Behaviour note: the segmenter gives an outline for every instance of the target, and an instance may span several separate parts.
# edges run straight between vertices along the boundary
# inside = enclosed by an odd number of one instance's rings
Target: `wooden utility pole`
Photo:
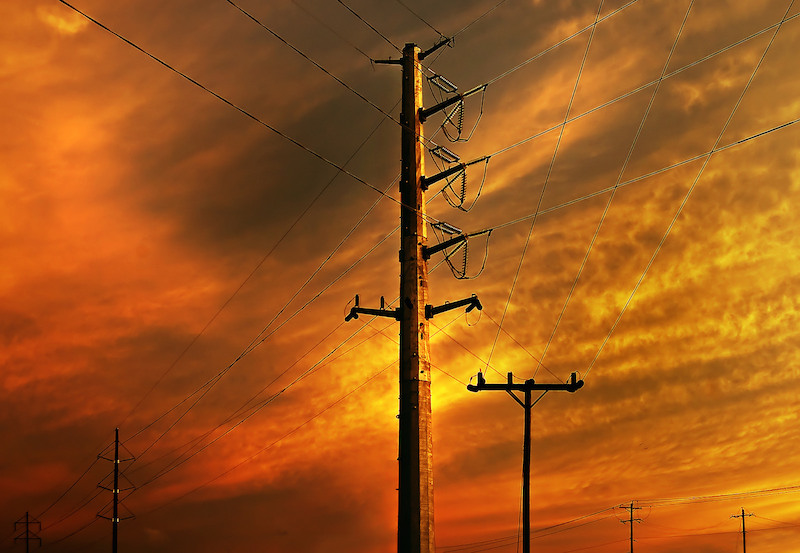
[[[398,542],[398,553],[434,553],[434,529],[432,435],[429,332],[429,324],[425,314],[428,297],[428,265],[422,251],[427,242],[425,215],[425,194],[421,184],[424,168],[423,131],[419,113],[422,108],[422,77],[419,58],[420,50],[415,44],[407,44],[403,50],[402,77],[401,147],[402,161],[400,185],[401,208],[400,293],[400,368]]]
[[[619,506],[630,511],[630,518],[627,520],[623,520],[621,521],[623,524],[628,523],[630,524],[630,553],[633,553],[634,536],[633,525],[634,522],[642,522],[642,520],[638,518],[634,518],[633,515],[634,510],[640,510],[642,507],[634,507],[634,503],[632,500],[629,506]]]
[[[531,429],[532,391],[536,390],[546,392],[552,390],[574,392],[581,388],[584,384],[582,380],[577,380],[576,374],[572,373],[570,382],[563,384],[537,384],[533,379],[529,379],[522,383],[517,384],[513,383],[513,375],[510,371],[507,376],[507,384],[487,384],[482,373],[480,371],[477,376],[478,385],[468,385],[467,390],[475,392],[486,390],[498,390],[505,391],[519,404],[525,409],[524,428],[523,463],[523,511],[522,515],[523,523],[523,553],[530,553],[530,475],[531,453]],[[524,401],[519,399],[513,392],[521,390],[524,394]]]
[[[745,521],[745,517],[750,516],[755,516],[751,513],[746,514],[744,508],[741,509],[741,514],[737,515],[731,515],[730,519],[731,518],[742,518],[742,533],[743,553],[746,553],[746,534]]]
[[[380,309],[360,307],[358,297],[345,320],[357,319],[360,313],[392,318],[400,322],[399,377],[399,422],[398,553],[435,553],[434,534],[432,429],[429,330],[429,319],[440,313],[461,307],[469,311],[483,308],[475,296],[434,307],[428,304],[428,260],[431,255],[467,239],[466,234],[429,248],[427,242],[425,191],[429,185],[463,169],[467,164],[461,164],[431,177],[424,177],[423,122],[427,117],[448,107],[485,87],[479,87],[464,94],[458,94],[428,109],[422,109],[423,96],[421,60],[450,41],[444,40],[423,53],[414,43],[405,44],[401,60],[376,60],[376,63],[400,65],[402,69],[401,160],[400,198],[401,208],[400,281],[399,306],[394,309],[385,309],[382,298]]]

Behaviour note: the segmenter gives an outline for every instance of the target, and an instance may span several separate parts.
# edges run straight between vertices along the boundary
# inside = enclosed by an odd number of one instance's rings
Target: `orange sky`
[[[389,319],[342,321],[356,292],[368,307],[397,294],[398,205],[269,130],[276,129],[395,198],[399,148],[398,110],[400,69],[367,60],[399,56],[393,45],[415,42],[427,49],[441,34],[457,37],[428,66],[465,90],[488,82],[479,123],[470,141],[450,143],[438,129],[441,115],[427,121],[424,133],[466,160],[493,153],[474,210],[455,211],[433,186],[428,213],[468,231],[493,228],[492,236],[470,240],[467,280],[456,280],[444,264],[430,274],[433,304],[479,294],[484,313],[447,312],[432,320],[436,544],[441,553],[518,550],[523,412],[506,394],[466,392],[465,385],[481,369],[495,382],[509,372],[541,382],[563,381],[576,370],[587,383],[577,394],[548,394],[534,409],[532,525],[535,551],[616,553],[628,549],[625,503],[637,502],[637,551],[727,553],[741,547],[740,521],[729,516],[747,509],[748,547],[765,553],[798,551],[800,521],[797,418],[800,377],[800,273],[797,202],[800,197],[800,110],[800,6],[786,1],[665,0],[556,2],[512,0],[343,2],[386,37],[382,38],[336,1],[235,2],[374,105],[347,89],[225,1],[76,1],[74,6],[256,118],[257,122],[55,0],[10,0],[0,5],[0,234],[0,423],[3,437],[0,551],[21,550],[10,528],[27,512],[41,520],[44,551],[107,551],[111,525],[94,515],[107,512],[109,463],[101,460],[117,426],[130,456],[125,474],[137,488],[124,502],[137,517],[120,525],[120,551],[348,551],[363,553],[394,551],[396,538],[397,328]],[[467,205],[480,191],[482,164],[468,170]],[[482,108],[480,95],[466,103],[465,126],[471,128]]]

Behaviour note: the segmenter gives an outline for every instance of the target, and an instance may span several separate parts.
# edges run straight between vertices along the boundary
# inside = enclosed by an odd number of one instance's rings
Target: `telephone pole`
[[[531,452],[531,429],[532,391],[536,390],[545,393],[552,390],[574,392],[581,388],[584,384],[582,380],[577,380],[576,373],[572,373],[570,382],[563,384],[537,384],[533,379],[529,379],[522,383],[518,384],[513,383],[513,375],[510,371],[507,376],[507,384],[487,384],[483,375],[480,371],[477,376],[477,385],[468,385],[467,390],[474,392],[485,390],[498,390],[505,391],[525,409],[524,428],[523,461],[523,553],[530,553],[530,474]],[[524,395],[524,401],[519,399],[513,391],[522,391]]]
[[[17,531],[19,526],[24,526],[25,529],[23,533],[18,536],[15,536],[14,541],[24,541],[25,543],[26,553],[30,552],[30,541],[38,541],[40,548],[42,544],[41,538],[31,530],[31,526],[37,526],[37,531],[41,531],[41,523],[26,512],[24,517],[14,523],[14,530]]]
[[[731,515],[730,519],[731,518],[742,518],[742,533],[743,553],[746,553],[746,538],[745,517],[754,516],[751,512],[746,514],[744,508],[741,509],[741,514],[735,515]]]
[[[642,523],[642,519],[634,518],[633,515],[634,510],[639,510],[643,508],[639,507],[634,507],[634,503],[632,500],[629,506],[619,506],[630,511],[630,518],[627,520],[623,520],[621,521],[623,524],[628,523],[630,524],[630,553],[633,553],[634,536],[633,527],[633,523],[636,522]]]
[[[429,319],[440,313],[461,307],[469,311],[482,307],[476,296],[434,307],[428,304],[428,260],[432,254],[444,249],[443,243],[428,249],[425,192],[429,185],[464,169],[465,163],[431,177],[424,176],[423,122],[429,116],[448,107],[480,89],[456,95],[428,109],[423,109],[421,60],[450,41],[445,39],[423,53],[414,43],[405,44],[401,60],[377,60],[376,63],[400,65],[402,70],[401,157],[400,200],[401,205],[400,284],[399,307],[385,310],[382,297],[380,309],[360,307],[358,299],[344,320],[356,319],[361,314],[394,318],[400,323],[399,356],[399,416],[398,553],[434,553],[433,462],[429,330]],[[465,235],[452,242],[467,240]]]
[[[119,429],[115,428],[114,455],[113,459],[98,455],[99,459],[110,461],[114,463],[113,476],[113,487],[109,488],[102,485],[98,486],[112,492],[112,516],[108,517],[98,513],[99,517],[111,520],[112,524],[112,553],[117,553],[118,549],[118,526],[121,519],[119,515],[119,508],[120,504],[119,495],[121,491],[119,484],[120,475],[119,468],[121,461],[133,461],[133,457],[121,460],[119,456],[120,443],[119,438]],[[128,519],[133,517],[129,516],[123,518]],[[127,490],[132,489],[132,487],[124,489]]]

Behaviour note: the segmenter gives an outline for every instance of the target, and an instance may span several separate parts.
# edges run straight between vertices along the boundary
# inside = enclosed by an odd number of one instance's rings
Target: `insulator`
[[[456,154],[448,149],[442,146],[437,146],[429,151],[430,153],[435,156],[447,163],[456,163],[460,161],[460,157]]]
[[[435,73],[434,75],[428,78],[429,82],[444,92],[449,94],[457,92],[457,86],[444,77]]]
[[[440,221],[432,224],[435,229],[436,228],[445,234],[451,235],[455,235],[462,234],[462,230],[448,223],[443,221]]]

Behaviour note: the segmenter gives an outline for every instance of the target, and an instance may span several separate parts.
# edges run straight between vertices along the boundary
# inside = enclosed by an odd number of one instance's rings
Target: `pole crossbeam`
[[[525,409],[524,430],[523,465],[523,500],[522,504],[523,538],[522,553],[530,553],[530,475],[531,453],[531,413],[533,405],[532,396],[532,391],[565,391],[573,393],[584,386],[583,380],[578,380],[576,373],[572,373],[568,383],[550,383],[540,384],[531,379],[518,383],[513,383],[513,373],[509,372],[507,376],[507,382],[503,384],[491,384],[486,382],[482,372],[478,372],[477,379],[478,385],[468,385],[467,390],[477,392],[484,390],[505,391],[518,403]],[[514,393],[520,391],[524,393],[524,400],[520,400]]]

